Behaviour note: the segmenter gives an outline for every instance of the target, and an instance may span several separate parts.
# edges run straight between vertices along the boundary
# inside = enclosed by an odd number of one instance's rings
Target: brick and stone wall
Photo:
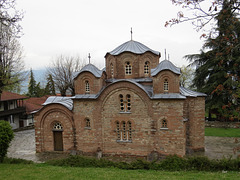
[[[65,107],[61,105],[57,104],[50,104],[41,109],[40,111],[35,114],[35,128],[36,148],[36,152],[54,151],[54,146],[53,127],[56,122],[57,122],[61,123],[63,128],[62,135],[63,133],[63,150],[66,151],[74,150],[75,146],[74,139],[75,141],[74,132],[75,127],[72,116],[72,112],[70,111]]]

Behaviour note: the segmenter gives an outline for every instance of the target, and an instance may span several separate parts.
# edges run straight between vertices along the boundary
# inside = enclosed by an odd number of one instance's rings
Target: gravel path
[[[18,132],[14,132],[15,136],[9,147],[7,156],[10,157],[16,158],[20,158],[34,161],[35,162],[41,162],[47,159],[51,159],[50,155],[51,156],[64,156],[64,154],[40,154],[42,155],[36,154],[35,147],[35,133],[34,129],[30,130],[27,130]],[[219,159],[225,157],[229,157],[236,158],[237,156],[240,157],[240,138],[219,137],[215,137],[205,136],[205,152],[197,153],[194,155],[203,155],[207,156],[211,159]]]

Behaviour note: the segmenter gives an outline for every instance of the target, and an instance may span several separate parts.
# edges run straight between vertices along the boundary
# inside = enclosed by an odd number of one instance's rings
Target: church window
[[[86,118],[85,120],[86,126],[84,127],[89,128],[91,127],[90,124],[90,119]]]
[[[114,75],[114,67],[112,63],[111,62],[110,68],[111,66],[111,76],[113,79]]]
[[[127,75],[131,75],[132,73],[132,67],[130,63],[131,62],[126,62],[125,69],[125,74]]]
[[[131,140],[132,138],[132,125],[130,121],[128,121],[128,139]]]
[[[53,127],[53,130],[62,130],[63,128],[60,122],[56,122]]]
[[[117,140],[120,140],[121,136],[120,135],[120,125],[118,121],[116,123],[116,128],[117,136]]]
[[[127,98],[127,110],[128,112],[131,111],[131,97],[128,93]]]
[[[120,103],[120,112],[130,112],[131,110],[131,96],[128,94],[127,93],[126,98],[125,100],[122,94],[119,95]]]
[[[161,121],[161,128],[165,129],[168,128],[167,121],[168,120],[164,119]]]
[[[168,92],[169,88],[168,80],[166,78],[164,81],[164,92]]]
[[[144,74],[147,74],[145,75],[149,74],[149,63],[150,62],[146,61],[144,67]]]
[[[90,92],[90,88],[89,81],[85,81],[85,92],[88,93]]]
[[[119,121],[117,121],[116,124],[117,141],[118,142],[131,142],[132,140],[132,125],[130,121],[127,122],[127,123],[124,121],[122,121],[120,125]]]

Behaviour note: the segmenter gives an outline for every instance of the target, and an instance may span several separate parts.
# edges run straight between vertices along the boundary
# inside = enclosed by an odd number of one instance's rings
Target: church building
[[[149,159],[172,154],[183,156],[188,153],[204,150],[205,95],[204,93],[195,92],[180,86],[180,78],[181,70],[168,60],[160,60],[161,54],[136,41],[131,40],[119,46],[105,55],[105,68],[100,71],[97,67],[90,63],[83,67],[74,79],[75,89],[75,97],[49,97],[42,108],[35,115],[36,152],[57,151],[72,152],[85,155],[95,155],[99,152],[104,156],[131,157],[141,157]]]

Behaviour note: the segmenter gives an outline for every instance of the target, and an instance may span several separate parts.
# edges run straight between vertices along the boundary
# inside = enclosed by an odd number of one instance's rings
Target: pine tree
[[[37,94],[36,89],[36,85],[37,87],[36,83],[32,69],[30,71],[30,78],[29,82],[28,91],[27,95],[30,97],[36,97]]]
[[[185,56],[196,65],[196,71],[194,80],[193,85],[197,87],[198,90],[209,95],[206,99],[206,106],[209,111],[213,112],[217,115],[220,120],[232,120],[236,118],[240,119],[239,95],[238,91],[240,71],[240,43],[239,39],[240,35],[240,22],[234,13],[234,11],[232,8],[232,1],[224,0],[222,9],[219,14],[216,18],[217,24],[216,30],[217,34],[215,38],[208,38],[203,47],[200,54],[195,55],[191,55]],[[206,52],[203,50],[209,50]]]
[[[51,74],[48,74],[46,87],[45,88],[45,94],[48,95],[56,95],[54,82]]]

